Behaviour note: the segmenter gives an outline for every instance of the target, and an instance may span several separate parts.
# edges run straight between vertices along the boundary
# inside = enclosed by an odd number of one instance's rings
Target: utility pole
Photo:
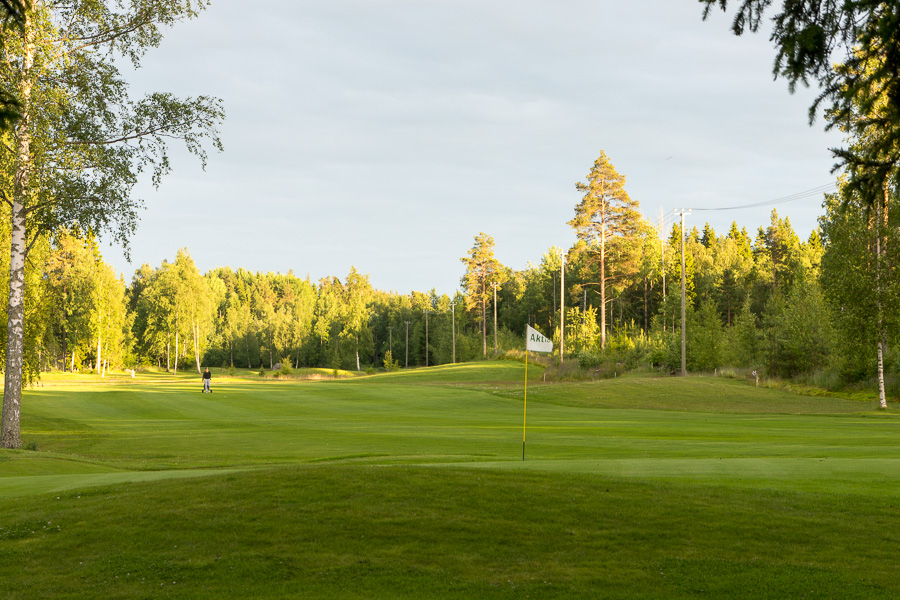
[[[423,311],[425,315],[426,328],[425,361],[425,366],[427,367],[429,366],[428,347],[428,315],[429,313],[427,309]]]
[[[452,315],[452,362],[454,365],[456,361],[455,358],[455,308],[456,302],[452,301],[450,304]]]
[[[403,368],[408,368],[408,330],[410,322],[411,321],[405,321],[406,328],[406,332],[405,355],[405,367]]]
[[[493,289],[493,297],[494,319],[494,355],[496,356],[498,352],[497,325],[497,289],[500,283],[496,282],[490,282]]]
[[[560,289],[560,366],[563,366],[564,354],[564,337],[565,315],[564,280],[565,254],[562,249],[560,250],[561,256]]]
[[[666,286],[665,253],[664,224],[664,218],[663,207],[660,205],[659,224],[659,233],[661,244],[661,262],[662,284],[662,295],[664,301],[666,297]],[[665,328],[665,318],[664,320],[664,330]]]
[[[680,209],[681,225],[681,373],[683,377],[687,377],[686,362],[686,273],[685,250],[685,242],[684,219],[685,213],[690,214],[690,209],[685,209]]]

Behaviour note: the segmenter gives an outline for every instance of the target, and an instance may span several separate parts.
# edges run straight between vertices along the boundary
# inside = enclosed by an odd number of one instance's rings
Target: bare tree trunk
[[[22,376],[24,359],[24,293],[25,233],[25,213],[23,205],[17,199],[13,204],[9,293],[7,352],[5,370],[5,379],[2,414],[2,432],[0,432],[0,444],[4,448],[21,448],[20,425],[20,415]]]
[[[102,376],[102,358],[101,354],[102,348],[102,332],[103,328],[102,311],[103,285],[102,278],[98,278],[98,287],[99,291],[98,296],[98,312],[97,335],[97,363],[96,368],[97,374]]]
[[[486,357],[486,347],[487,349],[486,340],[486,303],[485,296],[486,295],[482,294],[482,320],[483,342],[483,357]]]
[[[27,12],[24,21],[25,43],[22,69],[24,76],[19,95],[23,109],[17,139],[17,161],[12,202],[11,225],[9,298],[4,391],[0,432],[0,447],[11,449],[21,448],[20,423],[21,394],[24,358],[24,331],[25,261],[27,249],[26,230],[26,203],[29,190],[30,165],[31,121],[30,117],[31,75],[35,53],[34,35]]]
[[[71,356],[71,361],[70,372],[74,373],[75,365],[75,355],[77,339],[77,332],[73,339],[72,349]]]
[[[179,358],[179,334],[177,328],[177,319],[176,321],[176,325],[175,346],[175,351],[174,370],[173,375],[177,375],[178,362]]]
[[[62,330],[62,366],[64,373],[66,369],[67,342],[67,333],[65,328],[63,325]]]
[[[884,379],[883,356],[886,343],[886,333],[884,323],[883,274],[883,254],[884,250],[882,242],[882,219],[883,211],[888,199],[888,188],[885,184],[884,200],[878,198],[877,205],[875,230],[876,234],[876,288],[878,341],[877,346],[877,370],[880,408],[887,409]]]
[[[644,330],[645,332],[649,331],[649,324],[648,301],[648,279],[646,275],[644,277]]]
[[[605,285],[606,281],[605,274],[605,231],[601,229],[600,244],[601,257],[600,264],[601,272],[600,277],[601,299],[601,348],[605,350],[606,342],[606,330],[607,326],[606,313],[606,294]]]
[[[102,341],[102,337],[100,324],[102,323],[102,309],[98,314],[97,354],[97,373],[102,375],[101,371],[102,359],[101,361]]]
[[[200,328],[199,322],[192,325],[192,331],[194,339],[194,350],[197,369],[198,374],[202,375],[200,360],[199,344]]]

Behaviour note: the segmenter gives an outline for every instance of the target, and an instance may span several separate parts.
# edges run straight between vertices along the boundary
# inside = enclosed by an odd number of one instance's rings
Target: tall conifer
[[[583,194],[581,202],[575,207],[576,217],[567,223],[574,228],[579,238],[596,247],[599,254],[600,274],[601,316],[601,344],[605,349],[606,337],[606,294],[607,272],[606,255],[607,245],[614,236],[634,236],[641,217],[638,211],[638,202],[631,199],[625,190],[625,176],[618,173],[602,150],[584,182],[576,182],[576,189]]]

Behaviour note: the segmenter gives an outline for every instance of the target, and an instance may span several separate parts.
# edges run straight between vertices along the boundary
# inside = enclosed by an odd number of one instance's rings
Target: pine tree
[[[468,256],[460,259],[466,266],[466,272],[460,285],[466,290],[466,306],[469,310],[480,308],[480,316],[482,329],[483,357],[487,357],[487,321],[486,306],[492,295],[491,283],[495,282],[499,283],[501,275],[501,266],[494,256],[494,239],[481,231],[475,238],[475,243],[469,251]]]
[[[625,190],[625,177],[617,172],[602,150],[584,181],[575,184],[577,190],[583,194],[581,202],[575,207],[575,218],[567,223],[574,228],[579,239],[596,248],[599,258],[600,273],[599,280],[601,300],[601,346],[605,348],[607,324],[606,315],[606,286],[608,281],[607,266],[607,247],[615,236],[632,237],[635,233],[641,218],[638,212],[638,202],[631,199]]]

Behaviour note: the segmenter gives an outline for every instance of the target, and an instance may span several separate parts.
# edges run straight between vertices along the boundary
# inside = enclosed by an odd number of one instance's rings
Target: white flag
[[[539,332],[531,327],[526,325],[526,350],[531,351],[547,353],[551,353],[553,349],[553,345],[552,341],[544,336]]]

